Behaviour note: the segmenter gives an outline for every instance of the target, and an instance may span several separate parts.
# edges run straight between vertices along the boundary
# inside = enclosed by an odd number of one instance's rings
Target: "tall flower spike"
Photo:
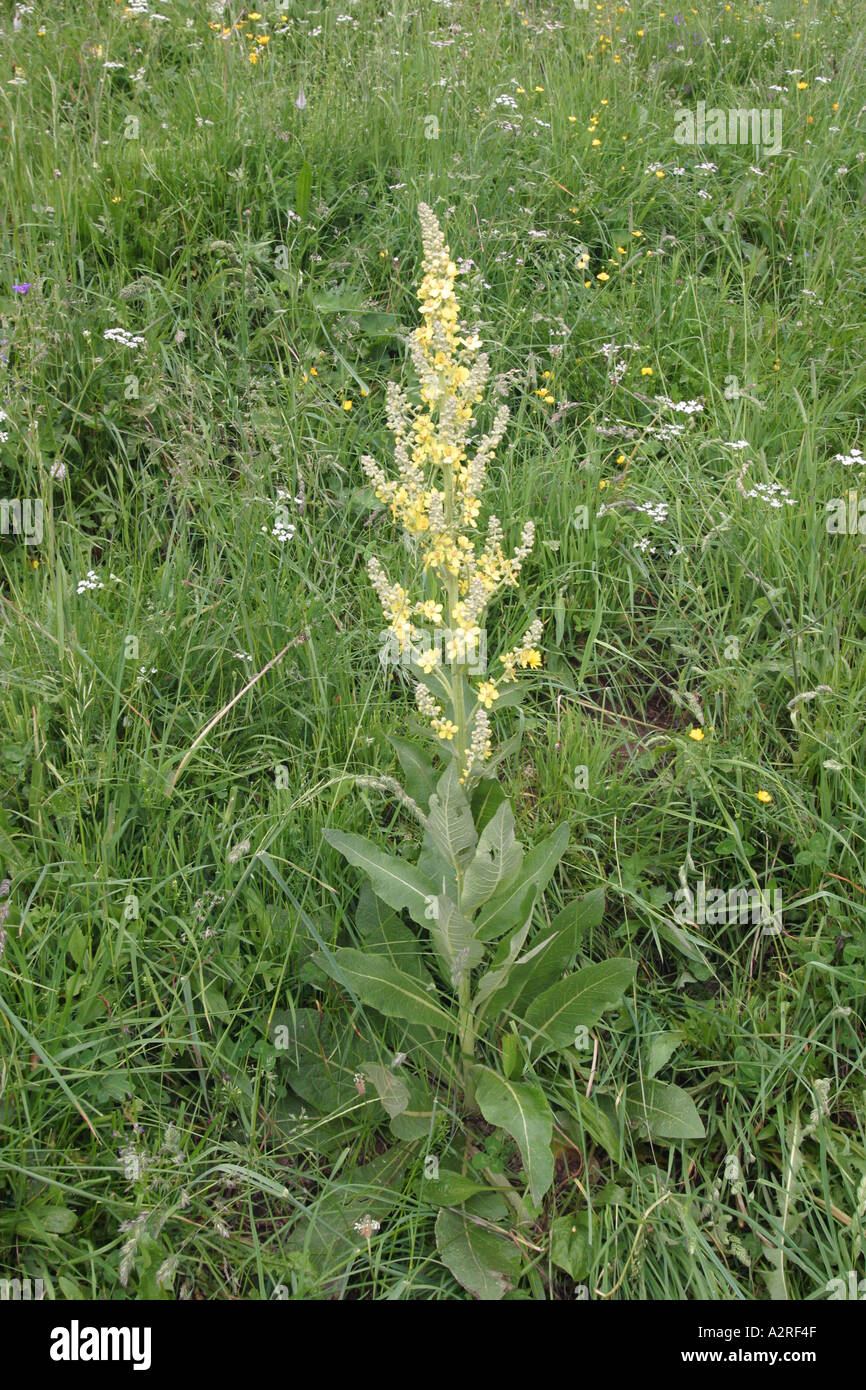
[[[486,674],[483,652],[488,607],[503,588],[516,586],[520,570],[533,545],[534,523],[524,523],[519,545],[510,557],[505,554],[503,529],[497,517],[490,515],[480,549],[476,548],[487,472],[510,418],[506,404],[498,405],[489,429],[478,438],[471,459],[467,451],[474,434],[474,407],[482,402],[491,368],[478,336],[463,323],[455,290],[458,270],[433,211],[424,203],[419,205],[423,250],[421,281],[417,291],[422,322],[408,335],[408,347],[418,386],[414,400],[394,382],[386,391],[386,422],[394,438],[395,478],[389,478],[375,459],[365,455],[360,462],[378,501],[400,522],[429,590],[415,601],[401,585],[391,583],[375,556],[367,565],[387,622],[389,638],[397,637],[414,678],[417,706],[442,744],[452,749],[463,782],[481,775],[493,752],[490,714],[500,696],[497,681]],[[519,643],[499,658],[504,669],[498,681],[513,681],[518,671],[541,667],[541,622],[536,618]],[[434,640],[417,626],[413,617],[430,623]],[[477,687],[468,681],[480,674]]]

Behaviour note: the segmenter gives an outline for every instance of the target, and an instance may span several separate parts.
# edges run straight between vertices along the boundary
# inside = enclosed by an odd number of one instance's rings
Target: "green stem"
[[[472,1072],[475,1038],[471,1005],[471,978],[467,969],[460,978],[458,990],[458,1035],[460,1044],[465,1107],[470,1111],[475,1110],[475,1088]],[[456,729],[454,750],[460,775],[464,774],[468,764],[467,734],[463,676],[465,663],[460,662],[451,668],[451,701]],[[443,469],[444,519],[448,532],[452,532],[455,520],[453,469],[449,466]],[[459,602],[459,577],[449,574],[445,581],[448,606],[448,627],[453,636],[455,621],[455,611]],[[462,906],[463,874],[457,871],[458,911]]]
[[[460,979],[458,999],[458,1032],[462,1062],[462,1075],[464,1091],[464,1099],[467,1110],[475,1110],[475,1085],[472,1073],[475,1039],[471,1006],[471,982],[468,969]]]
[[[513,1188],[504,1175],[493,1172],[488,1168],[483,1168],[481,1172],[486,1181],[492,1186],[497,1188],[514,1213],[516,1220],[518,1224],[532,1224],[533,1218],[520,1194]]]

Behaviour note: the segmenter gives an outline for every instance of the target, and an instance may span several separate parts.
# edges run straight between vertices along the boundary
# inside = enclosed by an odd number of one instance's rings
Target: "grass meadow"
[[[417,829],[381,778],[401,776],[390,738],[414,727],[412,692],[382,657],[382,615],[364,566],[373,553],[399,575],[408,555],[359,466],[362,453],[389,462],[384,387],[412,376],[402,335],[416,320],[420,201],[434,208],[458,263],[461,308],[478,328],[512,414],[490,475],[490,499],[511,543],[533,518],[536,546],[494,622],[511,643],[540,614],[544,663],[522,708],[520,748],[497,769],[528,846],[568,820],[571,840],[534,920],[538,931],[574,896],[603,889],[605,905],[579,943],[581,964],[624,955],[636,963],[634,990],[571,1056],[544,1057],[537,1075],[557,1115],[555,1184],[524,1237],[508,1300],[815,1300],[863,1296],[866,1201],[866,783],[864,779],[866,448],[866,53],[857,6],[800,0],[683,5],[437,0],[235,7],[181,0],[60,0],[2,7],[0,47],[0,492],[6,503],[0,547],[0,1277],[40,1279],[53,1299],[471,1300],[437,1249],[429,1156],[461,1163],[462,1115],[442,1107],[426,1139],[394,1145],[378,1095],[358,1080],[361,1059],[414,1054],[398,1023],[368,1016],[316,963],[320,949],[362,945],[371,923],[360,877],[322,837],[339,828],[408,855]],[[769,139],[723,140],[710,112],[764,111]],[[486,1166],[520,1180],[520,1158],[497,1134],[480,1141]],[[319,1017],[306,1049],[280,1047],[277,1030]],[[770,919],[738,909],[749,892],[779,907]],[[682,140],[683,112],[707,114],[698,139]]]

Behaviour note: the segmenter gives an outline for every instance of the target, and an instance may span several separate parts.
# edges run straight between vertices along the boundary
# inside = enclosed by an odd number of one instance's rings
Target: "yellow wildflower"
[[[448,719],[442,720],[436,719],[432,721],[433,727],[439,738],[445,741],[453,741],[455,735],[458,731],[458,726]]]

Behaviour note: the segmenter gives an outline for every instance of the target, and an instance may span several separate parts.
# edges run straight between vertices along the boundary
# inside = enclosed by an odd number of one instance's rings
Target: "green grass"
[[[573,1144],[533,1240],[533,1266],[510,1297],[573,1298],[574,1283],[549,1257],[552,1216],[588,1213],[590,1296],[625,1299],[826,1299],[830,1279],[862,1278],[866,1174],[864,663],[866,576],[862,535],[828,533],[825,504],[865,485],[863,468],[835,460],[863,442],[866,242],[863,38],[855,7],[785,1],[660,12],[655,5],[377,4],[272,8],[225,40],[193,0],[148,1],[151,18],[105,0],[60,0],[3,22],[0,113],[0,494],[45,502],[42,543],[1,537],[0,875],[9,878],[0,977],[0,1277],[41,1277],[53,1297],[464,1299],[435,1250],[432,1209],[421,1190],[424,1145],[383,1176],[384,1112],[371,1096],[295,1073],[271,1039],[275,1020],[318,1007],[334,1030],[333,1070],[351,1079],[355,1056],[399,1051],[399,1029],[377,1037],[310,959],[319,942],[357,944],[358,877],[321,838],[330,825],[408,846],[414,831],[397,806],[353,777],[396,772],[387,734],[407,731],[412,699],[378,662],[381,620],[363,565],[374,551],[399,575],[404,551],[363,485],[361,453],[388,461],[384,384],[408,373],[398,327],[415,322],[419,199],[432,204],[466,270],[461,301],[508,385],[512,419],[493,474],[491,502],[513,536],[530,516],[539,532],[519,590],[495,619],[515,642],[535,608],[544,619],[545,672],[529,708],[520,756],[502,774],[529,843],[568,817],[573,840],[547,898],[550,916],[571,896],[603,884],[607,912],[583,943],[585,961],[630,954],[640,965],[630,1006],[601,1029],[591,1095],[608,1128],[585,1127],[591,1054],[545,1064],[545,1084]],[[624,1120],[624,1088],[649,1084],[654,1034],[675,1034],[657,1074],[692,1094],[707,1130],[701,1141],[652,1140]],[[676,145],[675,111],[697,105],[781,109],[783,151]],[[780,889],[783,933],[732,923],[681,926],[672,910],[681,874],[712,887]],[[382,1220],[371,1240],[329,1247],[318,1223],[330,1210]],[[459,1120],[443,1114],[435,1152],[459,1152]],[[742,493],[776,482],[796,501],[777,507]],[[704,404],[693,416],[656,405],[658,396]],[[117,326],[144,341],[131,348],[103,337]],[[285,657],[225,709],[287,643]],[[666,502],[664,520],[636,508]]]

